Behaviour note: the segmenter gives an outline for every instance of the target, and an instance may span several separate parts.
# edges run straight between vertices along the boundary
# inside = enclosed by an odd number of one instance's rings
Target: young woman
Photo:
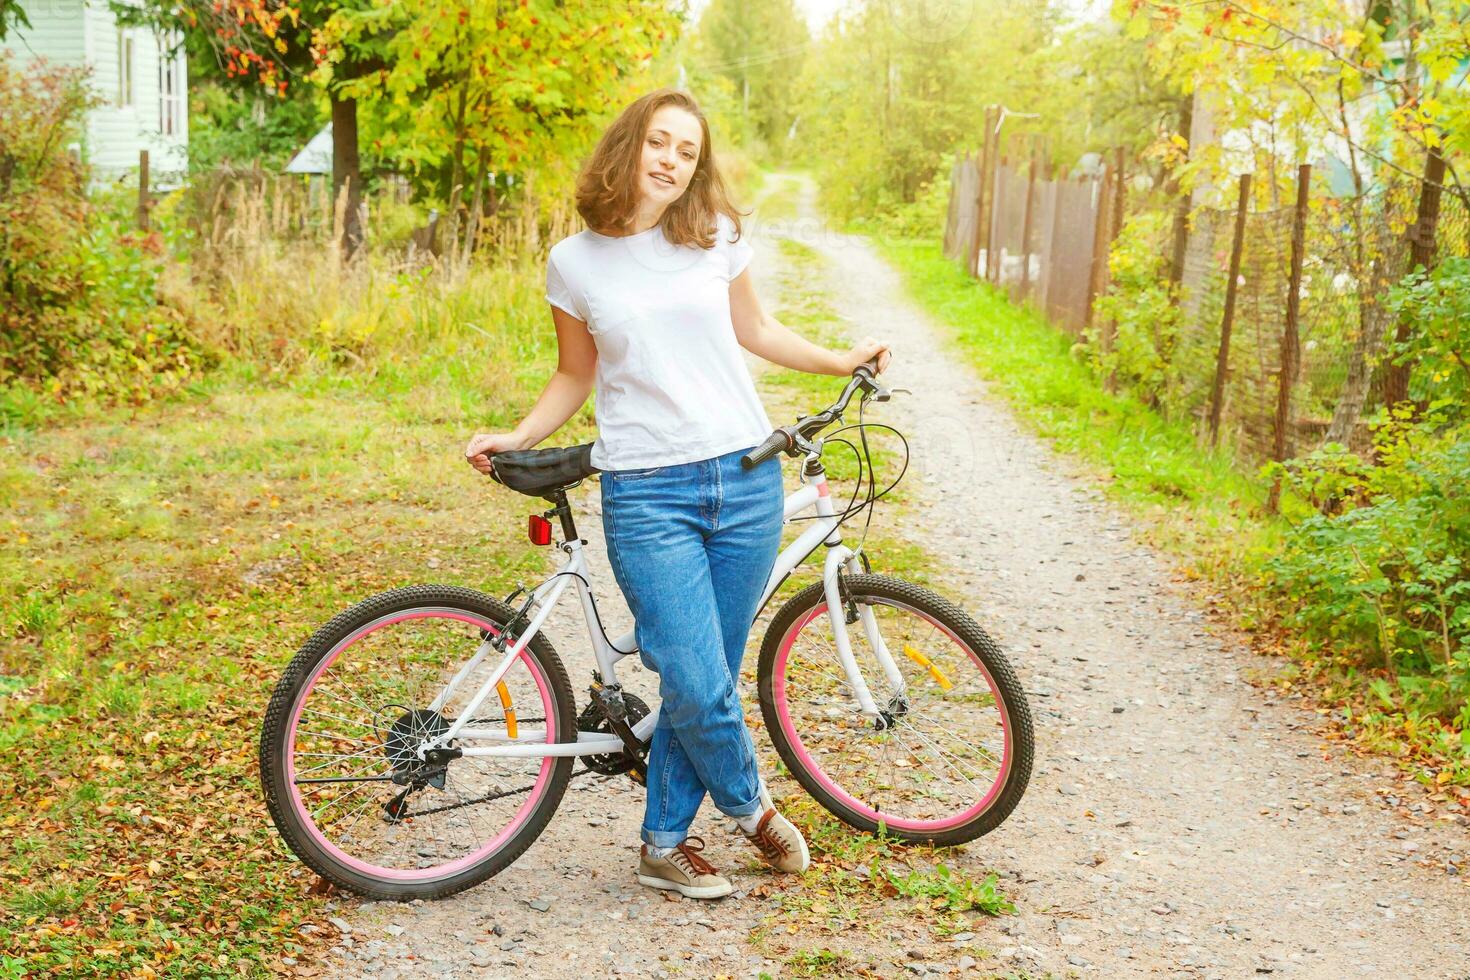
[[[645,95],[626,108],[605,132],[580,175],[575,199],[588,228],[552,246],[545,283],[559,345],[558,367],[527,417],[510,433],[475,435],[465,451],[471,465],[488,475],[497,452],[533,447],[578,411],[595,385],[598,434],[589,460],[600,469],[604,530],[614,576],[633,613],[641,659],[660,675],[661,714],[651,742],[638,881],[700,899],[728,895],[732,885],[700,854],[704,841],[687,833],[705,793],[779,871],[802,871],[808,864],[807,846],[799,831],[775,809],[758,769],[738,693],[739,669],[759,598],[779,550],[784,494],[779,457],[744,471],[739,459],[773,431],[739,349],[795,370],[842,376],[876,356],[880,372],[889,358],[887,346],[869,338],[843,353],[804,340],[761,310],[747,265],[752,254],[715,162],[707,121],[690,95],[667,87]]]

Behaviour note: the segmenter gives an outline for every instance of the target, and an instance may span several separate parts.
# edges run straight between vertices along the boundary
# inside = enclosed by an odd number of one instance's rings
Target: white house
[[[92,166],[96,182],[107,182],[137,170],[141,150],[148,150],[152,183],[166,186],[180,181],[185,170],[188,129],[186,62],[179,37],[171,33],[159,34],[146,27],[120,27],[107,0],[22,0],[22,7],[32,27],[17,26],[0,46],[13,52],[22,65],[40,57],[54,63],[90,66],[92,84],[102,102],[88,114],[80,152]]]

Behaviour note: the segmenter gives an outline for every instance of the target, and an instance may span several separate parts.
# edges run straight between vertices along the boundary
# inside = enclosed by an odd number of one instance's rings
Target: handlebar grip
[[[878,366],[879,354],[864,362],[854,370],[854,374],[865,370],[869,379],[876,376],[878,372]]]
[[[777,429],[761,444],[741,458],[742,467],[747,470],[753,468],[779,452],[789,450],[794,444],[792,437],[783,429]]]

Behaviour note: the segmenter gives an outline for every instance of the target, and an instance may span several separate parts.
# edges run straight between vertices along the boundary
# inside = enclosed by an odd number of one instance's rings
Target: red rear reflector
[[[539,515],[529,515],[528,528],[528,538],[534,545],[550,545],[552,538],[552,526],[549,520]]]

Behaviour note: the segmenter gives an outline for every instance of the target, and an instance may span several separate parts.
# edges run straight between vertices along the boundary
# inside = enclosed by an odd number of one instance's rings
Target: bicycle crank
[[[631,727],[649,714],[649,706],[634,695],[624,693],[618,684],[604,685],[595,679],[589,688],[590,701],[578,718],[578,729],[616,733],[622,741],[625,749],[620,753],[599,754],[587,757],[586,764],[590,770],[610,774],[626,772],[641,785],[646,785],[646,768],[645,757],[648,746],[636,736]]]

